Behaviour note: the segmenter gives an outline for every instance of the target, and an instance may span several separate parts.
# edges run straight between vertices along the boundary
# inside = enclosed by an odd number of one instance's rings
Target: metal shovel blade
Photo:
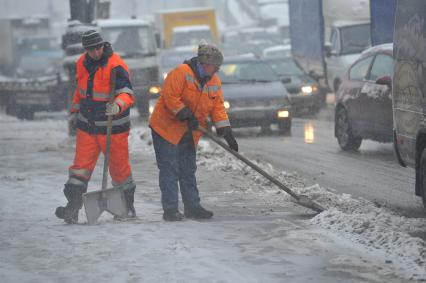
[[[93,225],[97,223],[97,220],[103,211],[107,211],[112,214],[116,216],[124,218],[127,214],[127,207],[125,198],[123,190],[118,188],[111,188],[102,190],[90,192],[83,194],[83,201],[86,213],[87,219],[89,225]]]
[[[304,195],[298,195],[298,199],[295,202],[299,204],[300,205],[313,210],[319,213],[320,213],[325,210],[325,208],[315,201],[309,198],[308,196]]]

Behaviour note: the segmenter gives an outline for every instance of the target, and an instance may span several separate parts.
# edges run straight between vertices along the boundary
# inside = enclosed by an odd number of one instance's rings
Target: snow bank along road
[[[403,217],[364,199],[355,199],[348,194],[340,194],[324,188],[319,184],[307,187],[298,173],[288,173],[261,162],[257,164],[298,192],[309,195],[328,208],[323,213],[315,215],[309,210],[295,205],[287,194],[279,190],[256,173],[207,141],[201,142],[198,161],[198,179],[203,204],[215,212],[213,220],[201,222],[186,220],[180,223],[166,223],[161,220],[160,194],[157,185],[158,174],[148,128],[141,126],[133,128],[130,140],[134,177],[137,181],[136,204],[139,219],[127,222],[115,222],[109,214],[103,215],[96,226],[86,226],[84,211],[80,213],[80,225],[65,225],[53,215],[55,207],[66,202],[61,190],[73,155],[73,140],[66,138],[66,121],[46,120],[23,122],[0,114],[0,275],[3,282],[149,282],[411,282],[426,281],[426,247],[424,241],[409,234],[426,232],[425,220]],[[100,165],[95,171],[89,190],[100,190],[101,170]]]

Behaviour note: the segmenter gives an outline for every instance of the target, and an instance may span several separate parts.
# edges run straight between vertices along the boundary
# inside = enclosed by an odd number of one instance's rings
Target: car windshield
[[[223,84],[228,84],[246,82],[268,82],[275,81],[279,80],[277,76],[273,70],[270,66],[263,62],[234,62],[232,63],[224,63],[221,67],[219,72],[219,76]]]
[[[342,45],[341,54],[348,54],[359,53],[371,45],[370,28],[370,24],[365,24],[361,25],[357,25],[341,28],[341,41]]]
[[[47,73],[53,73],[56,71],[61,69],[62,59],[63,55],[61,49],[56,51],[43,51],[35,52],[31,54],[26,54],[21,56],[17,69],[24,73],[34,73],[38,72]]]
[[[273,60],[269,61],[268,61],[272,68],[280,77],[284,77],[289,76],[287,77],[296,76],[300,76],[304,75],[304,73],[300,67],[292,60]]]
[[[105,40],[111,43],[114,50],[124,56],[129,56],[137,54],[148,54],[155,53],[156,49],[155,41],[151,31],[148,26],[129,26],[125,27],[108,27],[102,29],[102,34]]]

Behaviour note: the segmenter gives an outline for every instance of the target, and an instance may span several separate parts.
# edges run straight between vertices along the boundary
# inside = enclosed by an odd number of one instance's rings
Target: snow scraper
[[[276,185],[282,190],[286,192],[296,200],[295,203],[313,210],[317,212],[321,212],[325,210],[320,204],[305,195],[298,195],[289,188],[267,173],[262,169],[246,158],[239,153],[233,150],[219,138],[210,132],[203,128],[199,126],[198,130],[208,137],[227,151],[259,173]]]
[[[107,211],[116,216],[121,218],[125,218],[127,214],[127,206],[123,190],[120,188],[111,188],[107,189],[108,167],[109,162],[112,124],[112,115],[108,115],[107,119],[107,128],[106,145],[104,157],[103,171],[102,186],[102,190],[90,192],[83,194],[83,201],[89,226],[90,225],[96,224],[97,220],[103,211]],[[113,102],[115,90],[116,71],[114,68],[111,72],[110,81],[110,92],[109,102]]]

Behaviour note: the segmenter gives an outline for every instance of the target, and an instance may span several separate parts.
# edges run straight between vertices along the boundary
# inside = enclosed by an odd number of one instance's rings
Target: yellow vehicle
[[[157,27],[160,33],[163,48],[167,48],[193,45],[197,45],[200,40],[203,39],[207,40],[208,42],[219,43],[219,35],[216,20],[215,8],[191,8],[190,9],[168,10],[164,10],[157,13],[156,18]]]

